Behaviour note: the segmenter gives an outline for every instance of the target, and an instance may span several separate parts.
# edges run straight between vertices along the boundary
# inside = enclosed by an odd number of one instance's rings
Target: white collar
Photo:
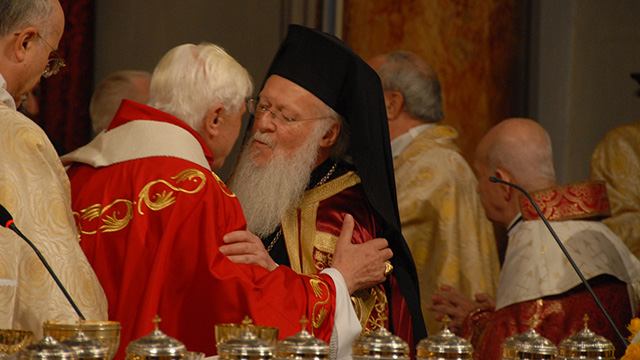
[[[4,103],[6,105],[13,110],[16,110],[16,106],[15,101],[11,95],[6,89],[7,88],[7,84],[3,76],[0,73],[0,102]]]
[[[395,158],[400,155],[419,134],[424,131],[436,125],[436,123],[426,123],[414,127],[410,129],[406,132],[391,141],[391,148],[393,157]]]

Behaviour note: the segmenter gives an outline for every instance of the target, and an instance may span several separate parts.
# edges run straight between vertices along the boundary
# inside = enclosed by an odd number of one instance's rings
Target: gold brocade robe
[[[332,258],[344,215],[349,214],[353,215],[355,224],[352,242],[357,243],[363,243],[376,237],[377,224],[372,215],[371,210],[367,210],[367,203],[361,188],[360,179],[356,173],[352,172],[347,173],[318,187],[305,191],[303,198],[299,206],[288,213],[282,221],[282,228],[291,267],[295,272],[308,275],[316,274],[326,268],[331,267]],[[385,320],[388,316],[388,300],[381,285],[369,289],[358,291],[351,299],[364,333],[374,331],[381,326],[385,326]]]
[[[13,215],[16,225],[26,237],[30,239],[41,252],[86,318],[92,320],[107,320],[107,300],[99,282],[80,247],[72,213],[69,182],[61,162],[45,133],[34,122],[0,102],[0,124],[3,130],[0,136],[0,202]],[[0,232],[0,328],[24,329],[33,331],[36,339],[42,338],[42,325],[44,321],[51,320],[76,322],[78,316],[34,252],[26,243],[10,230],[2,228]]]
[[[612,217],[602,220],[606,225],[622,239],[636,257],[640,257],[640,121],[616,128],[609,132],[598,144],[591,158],[591,180],[604,180],[607,184],[607,189],[611,206]]]
[[[422,310],[428,333],[434,334],[440,331],[440,325],[434,320],[434,314],[425,308],[432,303],[431,296],[440,285],[448,284],[458,289],[467,296],[473,298],[473,294],[485,292],[495,297],[499,272],[499,262],[492,225],[486,217],[476,190],[477,181],[472,171],[452,141],[458,134],[449,126],[435,125],[419,133],[405,150],[394,159],[394,164],[399,210],[403,234],[411,250],[418,273]]]

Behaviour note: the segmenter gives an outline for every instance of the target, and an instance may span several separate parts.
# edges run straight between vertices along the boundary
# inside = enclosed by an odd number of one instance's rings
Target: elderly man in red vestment
[[[616,358],[624,354],[624,346],[614,330],[610,325],[529,201],[514,188],[489,181],[490,176],[518,185],[530,192],[569,253],[620,330],[624,330],[638,306],[638,283],[640,279],[640,264],[616,235],[598,220],[609,212],[605,184],[584,182],[557,186],[552,160],[551,142],[547,132],[537,123],[528,119],[517,118],[504,120],[489,131],[478,144],[474,166],[478,174],[480,196],[488,218],[507,227],[509,238],[495,302],[485,294],[478,294],[473,302],[451,286],[444,286],[433,297],[433,309],[453,317],[452,326],[461,335],[472,340],[477,359],[500,360],[502,343],[505,338],[532,328],[556,344],[584,327],[583,317],[586,313],[590,319],[588,328],[612,341],[616,348]]]
[[[269,69],[266,80],[257,97],[246,102],[254,117],[243,150],[229,183],[230,188],[237,194],[247,218],[249,230],[260,237],[269,253],[278,264],[291,266],[297,273],[314,274],[331,265],[342,216],[347,213],[353,214],[356,225],[352,240],[358,244],[380,236],[386,238],[394,254],[392,260],[393,272],[386,283],[355,293],[352,299],[364,332],[371,332],[384,325],[413,345],[427,336],[420,308],[416,269],[407,245],[400,232],[393,168],[382,86],[376,72],[342,42],[333,36],[297,25],[290,25],[288,33]]]
[[[259,266],[232,263],[220,250],[227,233],[232,238],[245,233],[246,223],[237,198],[212,171],[221,167],[238,136],[245,107],[244,100],[253,90],[248,72],[222,49],[212,44],[185,44],[170,50],[159,62],[152,76],[148,107],[125,99],[107,130],[96,137],[91,143],[64,157],[71,181],[73,208],[80,235],[81,245],[107,294],[110,318],[122,323],[121,346],[116,359],[122,359],[124,350],[130,341],[148,335],[153,329],[152,319],[158,314],[163,320],[161,328],[166,334],[183,342],[189,350],[212,355],[216,353],[214,326],[220,323],[240,323],[247,314],[256,324],[279,327],[281,339],[300,332],[300,318],[312,319],[311,333],[332,345],[334,357],[344,358],[351,348],[350,340],[359,333],[357,320],[349,300],[349,294],[384,280],[385,262],[392,254],[383,238],[359,246],[350,243],[353,218],[345,215],[345,236],[340,237],[332,268],[311,276],[300,276],[284,265],[268,270]]]

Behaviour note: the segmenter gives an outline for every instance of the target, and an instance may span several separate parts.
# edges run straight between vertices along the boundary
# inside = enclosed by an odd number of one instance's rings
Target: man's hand
[[[442,285],[432,296],[433,304],[428,307],[428,309],[438,313],[435,317],[440,322],[447,314],[451,320],[449,323],[449,329],[455,333],[459,332],[467,316],[477,309],[491,308],[495,307],[495,302],[487,293],[475,294],[476,301],[473,301],[456,289],[448,285]]]
[[[274,270],[278,265],[274,262],[265,248],[261,240],[255,235],[248,231],[243,230],[239,231],[235,231],[227,234],[223,237],[223,241],[228,245],[224,245],[219,248],[220,252],[227,256],[233,263],[251,264],[258,265],[263,267],[270,271]]]
[[[337,242],[333,256],[332,267],[340,271],[346,283],[350,294],[352,294],[357,290],[369,288],[382,282],[387,278],[384,273],[386,268],[385,261],[393,256],[392,250],[388,248],[387,240],[380,238],[373,239],[362,244],[351,244],[354,225],[354,221],[352,215],[346,215],[344,219],[342,229]]]

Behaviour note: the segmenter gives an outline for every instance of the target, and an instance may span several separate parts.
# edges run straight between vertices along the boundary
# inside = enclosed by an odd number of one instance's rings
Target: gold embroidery
[[[312,275],[310,280],[310,284],[313,290],[316,297],[321,298],[323,291],[321,285],[325,287],[327,294],[326,298],[319,301],[314,305],[312,313],[312,336],[313,334],[313,329],[319,328],[324,322],[326,318],[328,313],[326,308],[322,307],[328,303],[330,299],[330,293],[328,284],[316,275]],[[316,315],[316,310],[319,306],[321,307]]]
[[[351,301],[357,316],[360,320],[361,325],[364,333],[370,333],[376,330],[380,327],[384,327],[385,323],[387,306],[387,298],[383,289],[379,286],[375,286],[375,287],[365,290],[356,291],[351,297]]]
[[[194,182],[196,182],[194,178],[202,179],[200,183],[194,190],[189,190],[175,186],[162,179],[150,182],[139,192],[138,212],[142,215],[144,215],[141,207],[143,202],[147,205],[148,208],[154,211],[159,211],[175,203],[176,199],[173,195],[173,191],[184,192],[182,193],[191,194],[199,192],[204,186],[206,182],[205,174],[195,169],[187,169],[172,177],[172,179],[176,180],[176,184],[189,180]],[[150,189],[157,184],[163,184],[173,190],[168,192],[165,190],[160,193],[153,194],[154,200],[151,200]]]
[[[127,226],[134,217],[134,206],[136,202],[125,199],[117,199],[110,204],[103,207],[99,204],[94,204],[78,212],[72,212],[76,220],[79,234],[93,235],[99,232],[115,232],[121,230]],[[138,213],[144,215],[141,207],[143,202],[148,208],[154,211],[159,211],[175,203],[176,197],[172,194],[176,191],[188,194],[193,194],[198,192],[204,188],[206,181],[206,177],[201,171],[194,169],[187,169],[170,178],[175,180],[176,186],[164,180],[157,180],[147,183],[139,193]],[[156,193],[152,196],[149,194],[151,187],[157,184],[163,184],[169,187],[172,191],[163,190],[161,193]],[[96,230],[87,230],[81,225],[95,220],[102,223],[100,226],[96,225]],[[189,190],[183,187],[178,187],[177,184],[185,181],[190,181],[198,186],[195,189]],[[117,205],[125,205],[124,211]],[[200,179],[199,184],[197,179]]]
[[[223,193],[228,196],[233,198],[237,196],[227,188],[227,187],[222,180],[218,177],[216,173],[212,171],[212,174],[214,178],[218,184]]]
[[[80,219],[78,222],[78,227],[79,233],[86,234],[96,234],[100,230],[103,232],[113,232],[118,231],[126,227],[133,217],[133,202],[125,199],[118,199],[103,208],[102,209],[100,204],[94,204],[78,212],[73,212],[74,216]],[[103,221],[104,225],[100,226],[95,230],[91,231],[84,230],[80,224],[84,221],[89,222],[97,218],[101,218],[111,208],[120,203],[125,204],[126,210],[124,216],[120,217],[120,211],[116,209],[109,215],[106,216]]]

